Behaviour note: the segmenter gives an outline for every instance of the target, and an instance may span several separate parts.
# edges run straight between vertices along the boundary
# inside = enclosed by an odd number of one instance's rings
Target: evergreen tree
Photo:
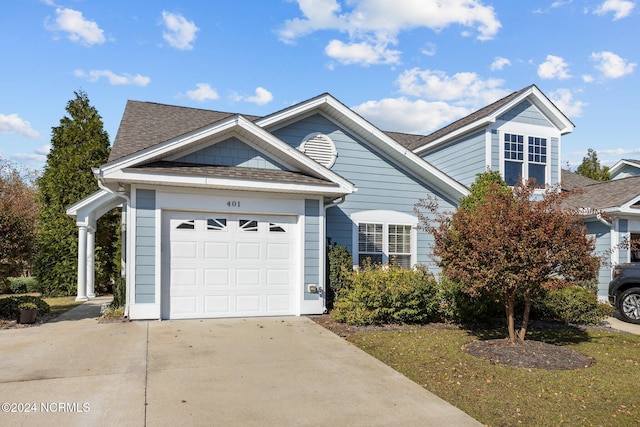
[[[611,178],[608,166],[601,167],[600,163],[598,159],[596,151],[590,148],[589,147],[587,155],[583,159],[582,163],[577,167],[576,172],[577,174],[599,181],[609,181]]]
[[[78,229],[73,219],[66,214],[67,207],[98,190],[98,186],[91,169],[107,162],[110,149],[109,136],[104,130],[102,120],[96,109],[91,105],[86,93],[82,91],[74,92],[76,97],[68,102],[66,108],[68,115],[62,118],[59,126],[52,128],[51,147],[43,173],[38,182],[41,209],[39,217],[38,246],[39,251],[35,261],[35,273],[46,295],[74,295],[77,289]],[[114,275],[115,236],[118,217],[113,213],[106,215],[98,221],[96,237],[96,287],[108,285]]]

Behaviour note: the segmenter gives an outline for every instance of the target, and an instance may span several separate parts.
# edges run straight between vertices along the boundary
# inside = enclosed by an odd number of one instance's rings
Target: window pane
[[[176,227],[177,229],[194,230],[195,228],[195,220],[188,220],[183,222]]]
[[[227,224],[226,219],[207,219],[207,230],[218,231],[222,231],[226,229]]]
[[[535,180],[534,186],[538,187],[544,187],[545,183],[545,165],[539,164],[533,164],[533,163],[529,165],[529,178],[534,178]]]
[[[257,221],[253,220],[240,219],[239,222],[239,227],[240,231],[245,231],[254,232],[258,231],[258,225]]]
[[[359,254],[359,265],[362,266],[367,259],[369,260],[371,264],[382,264],[382,254]]]
[[[410,239],[411,233],[411,227],[406,225],[389,225],[389,254],[402,253],[410,253],[411,249]]]
[[[411,267],[411,256],[409,255],[393,255],[390,260],[391,264],[399,266],[405,269],[410,269]]]
[[[515,186],[519,181],[522,175],[522,163],[519,162],[505,161],[505,180],[508,186]]]
[[[358,246],[359,252],[382,252],[383,241],[382,224],[360,224],[358,228],[359,233],[358,242]]]

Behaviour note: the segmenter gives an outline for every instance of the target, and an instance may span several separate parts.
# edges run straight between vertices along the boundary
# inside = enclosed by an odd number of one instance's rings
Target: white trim
[[[388,225],[403,225],[411,227],[411,255],[410,262],[411,266],[416,265],[418,257],[417,250],[417,232],[418,218],[405,213],[385,210],[371,210],[358,212],[350,215],[353,224],[352,231],[352,257],[354,266],[359,265],[359,252],[358,248],[359,238],[359,233],[358,229],[360,224],[368,223],[371,224],[383,224],[383,263],[388,262],[389,251],[388,240]]]

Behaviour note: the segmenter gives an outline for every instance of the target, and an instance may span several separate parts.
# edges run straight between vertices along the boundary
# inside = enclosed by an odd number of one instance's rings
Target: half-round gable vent
[[[309,157],[327,168],[331,168],[335,163],[337,156],[337,152],[334,143],[327,135],[320,133],[313,133],[306,136],[299,148],[301,151]]]

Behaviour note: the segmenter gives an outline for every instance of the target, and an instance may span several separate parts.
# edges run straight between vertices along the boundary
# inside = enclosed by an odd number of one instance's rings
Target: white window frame
[[[540,126],[528,125],[519,123],[510,125],[509,124],[501,126],[497,129],[499,152],[499,170],[502,177],[506,180],[505,162],[510,160],[505,158],[504,138],[506,134],[522,135],[524,147],[522,165],[522,177],[525,182],[529,174],[529,163],[539,165],[543,163],[533,161],[529,162],[529,154],[528,150],[529,142],[529,137],[546,139],[547,149],[545,167],[545,186],[552,185],[551,181],[552,157],[552,139],[556,137],[559,142],[561,136],[555,132],[553,128],[548,128]],[[544,188],[534,190],[537,192],[543,192]]]
[[[383,233],[382,248],[382,264],[390,262],[389,245],[389,225],[410,226],[410,267],[417,265],[417,228],[418,222],[417,218],[411,215],[400,212],[381,210],[375,210],[373,211],[365,211],[352,214],[351,217],[353,223],[352,250],[353,263],[354,267],[359,265],[360,252],[359,251],[359,228],[360,224],[381,224]]]

